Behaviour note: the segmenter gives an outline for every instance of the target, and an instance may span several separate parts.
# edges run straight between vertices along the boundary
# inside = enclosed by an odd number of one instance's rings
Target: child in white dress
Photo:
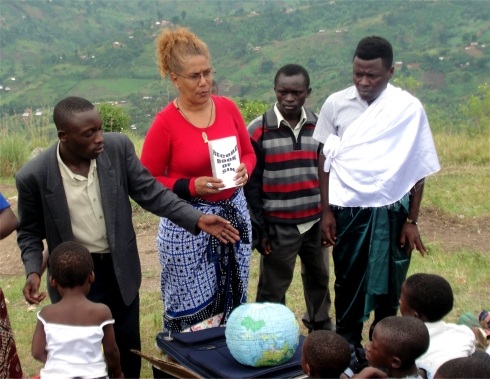
[[[94,280],[93,261],[90,252],[83,246],[76,242],[65,242],[56,247],[49,257],[50,279],[50,284],[57,288],[62,298],[58,303],[46,306],[37,315],[38,319],[32,342],[32,354],[35,359],[46,364],[40,373],[41,378],[64,377],[75,378],[98,378],[107,377],[107,367],[112,378],[125,378],[121,371],[119,350],[116,343],[113,326],[114,321],[110,310],[106,305],[89,301],[86,297]]]

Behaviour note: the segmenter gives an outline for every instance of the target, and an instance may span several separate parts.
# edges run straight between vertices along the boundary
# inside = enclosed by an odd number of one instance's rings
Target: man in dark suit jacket
[[[126,377],[139,377],[141,362],[139,357],[131,353],[130,349],[140,349],[139,323],[139,289],[141,282],[141,272],[129,196],[145,209],[161,217],[166,217],[195,235],[202,230],[225,242],[239,240],[238,233],[226,220],[214,215],[205,215],[177,197],[174,193],[158,182],[141,164],[128,137],[117,133],[107,133],[102,136],[102,121],[99,113],[88,100],[69,96],[55,106],[53,118],[58,131],[59,141],[42,154],[25,165],[16,175],[19,219],[18,242],[27,277],[23,293],[27,301],[37,304],[45,298],[46,293],[39,293],[44,238],[50,252],[62,242],[75,240],[88,247],[94,260],[95,281],[88,295],[89,300],[106,303],[111,309],[115,322],[116,340],[121,353],[122,368]],[[52,302],[60,301],[59,293],[48,285],[48,291]]]

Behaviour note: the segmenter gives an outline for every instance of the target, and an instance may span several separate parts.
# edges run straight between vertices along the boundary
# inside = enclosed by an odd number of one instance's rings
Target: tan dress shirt
[[[109,253],[109,245],[107,240],[105,220],[102,207],[100,187],[96,167],[96,160],[91,160],[89,171],[88,178],[81,175],[74,174],[65,164],[60,157],[58,143],[57,157],[64,188],[68,205],[72,228],[73,233],[75,240],[85,246],[91,253],[98,252],[105,252]]]

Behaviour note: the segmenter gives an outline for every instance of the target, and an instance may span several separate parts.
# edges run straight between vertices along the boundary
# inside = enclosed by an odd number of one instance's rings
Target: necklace
[[[177,98],[176,101],[177,109],[184,117],[190,124],[196,127],[188,118],[180,108],[179,105],[179,98]],[[210,97],[211,105],[211,109],[210,116],[207,127],[205,128],[209,128],[212,118],[213,113],[214,103],[212,99]],[[202,136],[204,143],[208,143],[209,141],[206,133],[203,130],[202,135]]]

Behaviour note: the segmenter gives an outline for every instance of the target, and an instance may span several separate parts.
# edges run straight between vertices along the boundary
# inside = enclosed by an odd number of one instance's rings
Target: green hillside
[[[307,104],[317,111],[328,95],[351,84],[351,57],[358,40],[367,35],[382,35],[392,42],[395,52],[395,61],[403,62],[395,71],[398,85],[411,89],[427,105],[454,119],[454,110],[490,78],[490,8],[487,1],[295,1],[146,1],[75,1],[1,1],[0,10],[0,98],[3,116],[21,113],[27,108],[51,107],[60,99],[69,95],[84,96],[95,102],[108,101],[124,101],[124,105],[141,132],[147,129],[155,113],[175,95],[169,83],[160,79],[157,72],[154,53],[154,38],[163,28],[155,22],[168,21],[188,27],[204,40],[210,48],[221,94],[269,102],[273,100],[273,76],[278,68],[287,63],[299,63],[309,69],[313,91]]]

